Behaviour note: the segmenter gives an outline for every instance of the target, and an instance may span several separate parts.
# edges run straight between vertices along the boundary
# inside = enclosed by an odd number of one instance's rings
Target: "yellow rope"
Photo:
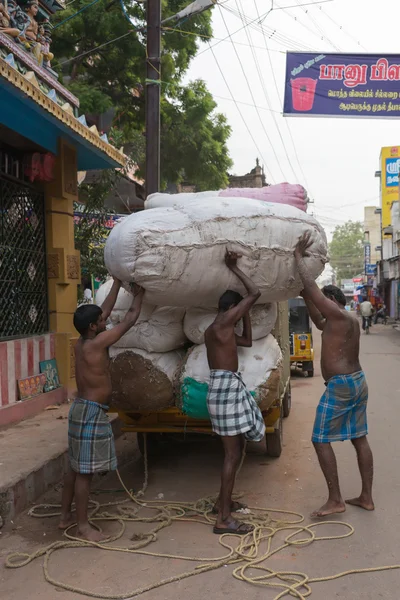
[[[229,565],[234,565],[233,576],[238,580],[262,587],[274,589],[278,592],[273,600],[279,600],[286,596],[304,600],[312,594],[311,584],[330,581],[353,574],[368,573],[400,569],[400,565],[387,566],[350,570],[327,577],[311,578],[305,573],[293,571],[276,571],[265,564],[272,556],[291,546],[302,547],[318,541],[343,539],[353,535],[354,529],[349,523],[335,521],[327,521],[303,525],[304,517],[296,512],[277,509],[250,507],[251,514],[239,515],[244,522],[254,525],[254,530],[246,536],[224,534],[219,537],[219,543],[227,552],[218,558],[184,556],[147,551],[143,549],[157,540],[157,533],[175,522],[195,522],[210,526],[215,520],[212,511],[215,499],[210,497],[201,499],[196,502],[184,502],[142,501],[138,498],[143,495],[148,483],[147,454],[147,444],[145,442],[145,479],[142,491],[135,495],[127,488],[117,472],[120,481],[128,496],[127,500],[102,504],[91,500],[91,523],[99,529],[97,521],[116,521],[119,525],[119,531],[102,543],[83,541],[72,536],[69,532],[72,526],[63,533],[69,541],[58,541],[33,553],[12,553],[7,558],[5,564],[7,568],[20,568],[43,556],[43,568],[45,580],[56,587],[78,594],[103,600],[125,600],[174,582]],[[193,569],[122,594],[104,594],[83,589],[54,579],[49,572],[50,557],[56,551],[68,548],[83,548],[94,547],[112,552],[119,552],[195,562],[200,563]],[[120,539],[125,532],[126,522],[155,523],[154,528],[150,532],[134,537],[136,543],[121,547],[107,545]],[[40,518],[60,516],[60,512],[48,512],[59,505],[39,505],[30,511],[31,516]],[[315,529],[322,526],[343,527],[347,530],[343,534],[317,537]],[[281,532],[287,532],[283,544],[272,550],[272,541]],[[270,517],[271,514],[290,515],[296,518],[291,521]],[[137,514],[145,508],[156,512],[152,517],[144,517]],[[109,513],[106,509],[114,506],[117,512]],[[44,513],[40,510],[44,508],[48,510]],[[236,545],[231,541],[237,539]]]

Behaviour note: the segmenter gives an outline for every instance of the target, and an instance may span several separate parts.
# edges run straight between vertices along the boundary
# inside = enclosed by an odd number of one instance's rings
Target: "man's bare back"
[[[322,331],[321,369],[325,382],[337,375],[346,375],[361,371],[361,366],[359,360],[360,329],[358,320],[344,309],[336,316],[332,316],[326,319]]]

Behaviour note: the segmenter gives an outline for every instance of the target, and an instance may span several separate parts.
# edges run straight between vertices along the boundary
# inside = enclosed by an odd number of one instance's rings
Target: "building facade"
[[[80,281],[80,260],[74,244],[73,206],[78,197],[77,171],[122,167],[125,157],[109,144],[105,136],[100,136],[95,127],[89,128],[84,115],[79,114],[79,101],[59,81],[51,66],[51,15],[65,6],[56,0],[13,1],[3,6],[0,22],[0,327],[0,426],[34,414],[48,405],[63,400],[75,390],[74,346],[77,336],[73,326],[73,314],[76,308],[77,285]],[[36,393],[37,388],[32,387],[32,397],[21,401],[21,380],[32,378],[25,383],[30,386],[40,371],[40,362],[56,359],[62,386],[49,393]]]

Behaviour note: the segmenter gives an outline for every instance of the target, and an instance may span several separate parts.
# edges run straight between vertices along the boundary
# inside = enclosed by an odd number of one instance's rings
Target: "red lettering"
[[[387,81],[388,77],[388,68],[389,64],[387,58],[382,58],[377,61],[376,65],[371,65],[371,80],[378,81]]]
[[[345,67],[344,80],[344,86],[352,88],[356,87],[359,85],[365,85],[367,82],[367,65],[349,65]]]
[[[333,73],[333,66],[331,65],[320,65],[320,74],[319,78],[322,80],[330,80],[334,78]]]

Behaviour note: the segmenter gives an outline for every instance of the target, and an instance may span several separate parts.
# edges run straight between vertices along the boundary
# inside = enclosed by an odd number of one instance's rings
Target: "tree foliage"
[[[329,246],[330,260],[331,264],[335,271],[338,282],[342,279],[350,279],[364,271],[364,228],[362,223],[358,221],[348,221],[348,222],[335,228],[331,242]]]
[[[105,225],[109,217],[109,210],[104,209],[104,203],[112,187],[116,185],[121,174],[114,170],[101,171],[98,181],[93,184],[87,184],[83,183],[81,186],[81,193],[84,198],[84,203],[75,203],[74,210],[79,216],[75,217],[74,222],[75,248],[80,251],[81,257],[81,269],[83,275],[94,275],[101,278],[105,278],[107,274],[107,270],[104,264],[104,245],[109,232]]]
[[[91,0],[75,0],[68,9],[56,15],[52,49],[57,58],[52,65],[62,75],[64,83],[80,98],[82,112],[86,114],[101,114],[112,108],[114,115],[113,126],[122,132],[125,151],[134,152],[133,158],[138,162],[142,175],[145,167],[143,145],[139,143],[139,151],[135,151],[139,135],[144,135],[145,81],[146,55],[145,47],[146,3],[130,1],[124,3],[131,22],[124,15],[121,3],[116,0],[100,0],[66,22],[67,18],[87,7]],[[225,117],[215,111],[216,105],[203,82],[199,81],[182,87],[182,79],[197,51],[200,35],[211,36],[211,11],[207,11],[179,25],[179,29],[190,31],[188,36],[176,31],[164,30],[162,37],[162,60],[161,145],[161,178],[162,182],[179,183],[184,177],[201,189],[225,187],[227,180],[227,172],[231,165],[226,143],[230,133]],[[188,0],[162,0],[162,18],[173,15],[186,6]]]

